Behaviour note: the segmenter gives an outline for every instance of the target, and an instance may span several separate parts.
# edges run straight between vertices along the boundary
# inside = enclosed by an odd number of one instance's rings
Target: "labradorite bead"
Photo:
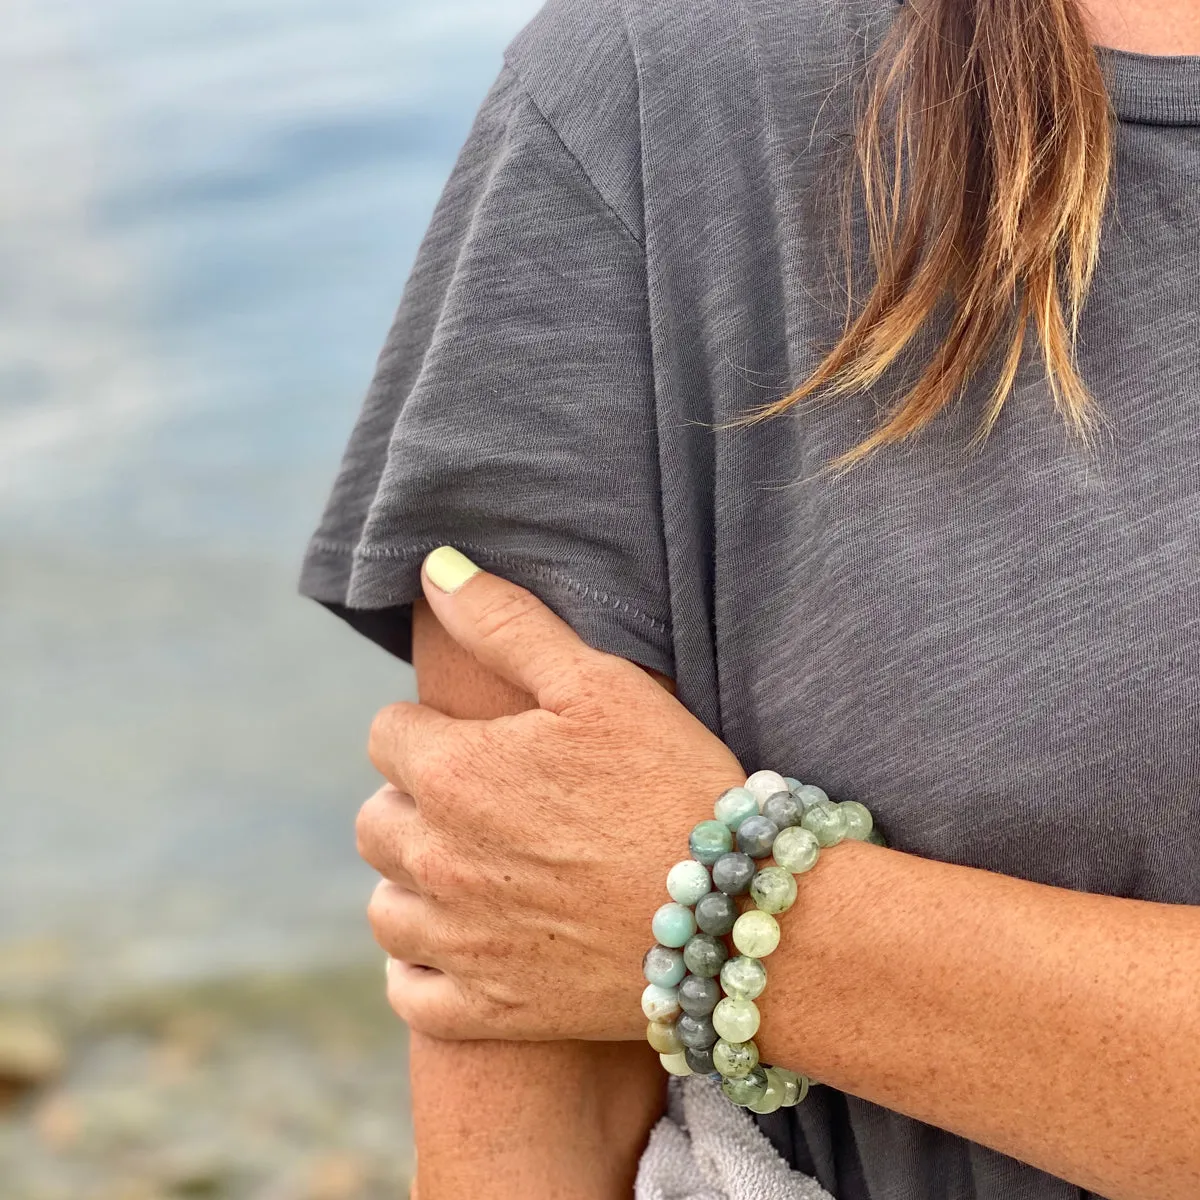
[[[722,856],[712,866],[713,883],[718,890],[730,896],[737,896],[747,892],[756,869],[755,861],[743,852],[732,852]]]
[[[759,803],[754,794],[744,787],[735,787],[722,794],[714,804],[714,814],[716,819],[726,825],[731,831],[735,831],[746,818],[759,813]]]
[[[846,828],[846,821],[839,805],[827,800],[818,802],[807,809],[802,820],[802,827],[807,829],[815,835],[820,846],[824,848],[838,844],[845,836]]]
[[[721,987],[715,978],[709,978],[693,975],[687,975],[679,987],[678,992],[679,1005],[683,1012],[694,1017],[709,1017],[721,998]]]
[[[746,1106],[761,1097],[767,1090],[768,1082],[765,1070],[760,1066],[755,1066],[747,1075],[738,1077],[727,1077],[722,1080],[722,1091],[735,1104]]]
[[[682,981],[686,973],[686,967],[681,949],[655,945],[648,950],[643,961],[643,973],[648,982],[665,988],[675,986]]]
[[[865,839],[866,842],[886,847],[888,844],[883,834],[877,825],[876,825]]]
[[[684,1046],[699,1049],[706,1049],[714,1045],[718,1037],[712,1017],[693,1017],[683,1013],[674,1024],[680,1040]]]
[[[712,1024],[721,1038],[730,1043],[743,1043],[752,1039],[758,1030],[760,1022],[759,1010],[752,1000],[727,997],[717,1005],[712,1017]]]
[[[772,854],[777,864],[793,874],[803,873],[811,869],[817,862],[820,850],[820,845],[815,834],[804,828],[791,827],[780,831],[772,848]]]
[[[787,785],[789,791],[795,792],[804,786],[801,781],[793,777],[784,777],[785,784]]]
[[[737,833],[738,849],[753,859],[760,859],[768,856],[771,852],[772,845],[779,830],[775,823],[765,816],[760,815],[747,818],[741,825]]]
[[[648,1025],[646,1034],[647,1040],[652,1047],[661,1054],[681,1054],[685,1046],[677,1030],[677,1022],[668,1023],[651,1021]]]
[[[791,872],[780,866],[769,866],[757,872],[751,884],[750,894],[756,906],[762,911],[773,914],[778,914],[789,910],[796,901],[798,892],[795,879]]]
[[[732,1043],[720,1038],[712,1050],[713,1062],[717,1071],[726,1078],[744,1078],[759,1064],[759,1052],[756,1044],[752,1041],[741,1043]]]
[[[767,1067],[765,1071],[767,1082],[766,1088],[761,1096],[747,1105],[751,1112],[762,1115],[777,1111],[783,1105],[785,1094],[784,1082],[774,1067]]]
[[[687,1061],[686,1051],[672,1053],[660,1053],[660,1061],[669,1074],[679,1076],[687,1076],[693,1073]]]
[[[732,849],[733,836],[728,826],[717,820],[702,821],[694,827],[689,838],[689,846],[692,857],[706,866],[710,866],[723,855]]]
[[[669,1022],[677,1017],[681,1007],[677,988],[667,988],[649,983],[643,992],[641,1001],[644,1014],[650,1021]]]
[[[717,936],[723,936],[730,933],[739,914],[739,908],[733,898],[717,890],[702,897],[695,907],[695,918],[697,926],[705,933]]]
[[[667,874],[667,889],[672,900],[687,907],[695,905],[699,899],[711,891],[712,884],[708,869],[701,863],[694,859],[688,859],[677,863]]]
[[[767,981],[767,972],[765,967],[758,959],[742,955],[730,958],[722,968],[720,976],[721,985],[727,995],[732,997],[754,1000],[764,991]]]
[[[765,770],[754,773],[746,781],[744,787],[753,794],[761,805],[769,796],[781,791],[787,791],[787,785],[784,777],[773,771]]]
[[[803,785],[793,793],[805,811],[816,803],[829,800],[827,793],[822,789],[814,785]]]
[[[715,1071],[711,1049],[706,1049],[687,1047],[684,1052],[686,1061],[693,1073],[700,1075],[711,1074]]]
[[[779,792],[768,798],[763,806],[762,815],[770,820],[781,830],[785,828],[799,825],[803,814],[803,808],[790,792]]]
[[[762,958],[767,956],[777,948],[780,938],[780,929],[774,916],[760,910],[751,910],[741,915],[735,924],[732,935],[735,946],[743,955],[753,958]]]
[[[873,828],[873,818],[868,809],[860,803],[855,801],[843,801],[839,806],[845,820],[846,827],[845,838],[855,840],[865,840]]]
[[[683,947],[696,931],[694,915],[690,909],[674,901],[659,907],[652,920],[652,930],[657,941],[666,947]]]
[[[689,939],[684,949],[684,961],[689,971],[698,976],[709,978],[717,976],[728,957],[728,951],[724,942],[718,938],[708,934],[699,933]]]

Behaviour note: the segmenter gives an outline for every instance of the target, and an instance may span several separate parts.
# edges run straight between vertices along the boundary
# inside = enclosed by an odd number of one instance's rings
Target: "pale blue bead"
[[[667,947],[663,945],[655,945],[648,950],[643,961],[643,972],[647,982],[666,988],[673,987],[681,983],[686,974],[686,966],[681,949]]]
[[[723,940],[708,934],[698,933],[689,940],[684,948],[684,959],[689,971],[696,975],[706,978],[716,977],[728,958],[728,950]]]
[[[678,863],[672,867],[667,876],[667,890],[672,899],[679,904],[690,907],[712,890],[712,882],[707,868],[695,859],[688,859]]]
[[[759,859],[769,856],[775,838],[779,831],[775,823],[766,817],[760,815],[749,818],[742,823],[737,834],[738,849],[753,859]]]
[[[660,907],[652,918],[652,930],[657,941],[666,947],[683,947],[696,932],[695,917],[690,909],[675,902],[671,902]]]
[[[733,845],[733,835],[728,826],[716,820],[702,821],[694,827],[689,838],[689,846],[692,857],[707,866],[711,866],[720,857],[731,850]]]
[[[804,786],[801,781],[792,777],[784,777],[787,786],[789,791],[795,792]]]
[[[873,828],[873,819],[869,810],[863,805],[856,801],[845,801],[840,804],[840,808],[846,820],[846,829],[845,838],[853,840],[866,840]]]
[[[803,785],[793,793],[806,811],[816,803],[829,800],[828,795],[820,788],[813,785]]]
[[[827,800],[818,802],[808,808],[803,817],[802,827],[813,833],[821,847],[825,848],[836,845],[844,838],[846,830],[846,822],[839,805]]]
[[[718,859],[712,866],[712,877],[714,885],[719,891],[731,896],[743,895],[747,892],[757,868],[753,859],[741,852],[731,852]]]
[[[759,813],[758,799],[745,787],[735,787],[722,794],[714,804],[714,817],[730,829],[735,832],[745,818]]]

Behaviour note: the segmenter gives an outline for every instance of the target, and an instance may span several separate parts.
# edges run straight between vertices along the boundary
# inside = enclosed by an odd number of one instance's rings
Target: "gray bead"
[[[757,868],[752,858],[742,852],[731,852],[718,859],[711,868],[714,885],[720,892],[730,896],[746,894]]]
[[[702,932],[716,936],[723,936],[730,933],[740,913],[738,906],[732,897],[716,890],[699,899],[695,907],[695,917],[697,925]]]
[[[764,815],[748,817],[740,826],[736,836],[738,849],[753,859],[760,859],[768,856],[779,829],[775,823]]]
[[[693,1017],[684,1013],[676,1020],[675,1027],[679,1037],[685,1047],[708,1051],[716,1043],[718,1036],[710,1017]]]
[[[695,1075],[710,1075],[715,1070],[711,1048],[699,1048],[685,1047],[685,1060]]]
[[[728,957],[728,950],[724,942],[718,938],[707,934],[695,934],[684,947],[684,958],[685,964],[691,973],[706,978],[711,978],[717,976]]]
[[[678,987],[678,1002],[684,1013],[693,1017],[709,1017],[722,997],[722,989],[715,978],[687,975]]]
[[[773,795],[764,802],[762,815],[775,823],[779,829],[800,825],[804,809],[799,801],[789,792],[781,792]]]

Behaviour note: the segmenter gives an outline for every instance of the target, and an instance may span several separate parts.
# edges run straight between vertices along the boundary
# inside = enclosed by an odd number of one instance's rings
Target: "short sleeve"
[[[507,64],[483,102],[425,236],[323,517],[306,553],[300,588],[401,658],[411,655],[411,615],[424,555],[441,544],[455,545],[484,567],[533,590],[594,646],[673,675],[644,250],[637,233],[564,143]]]

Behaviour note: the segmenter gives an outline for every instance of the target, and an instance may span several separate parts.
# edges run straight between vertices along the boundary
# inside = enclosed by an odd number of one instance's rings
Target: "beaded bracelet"
[[[674,865],[666,876],[670,901],[657,910],[651,923],[656,942],[644,957],[643,1011],[649,1021],[647,1037],[669,1073],[681,1076],[700,1074],[715,1078],[730,1101],[762,1115],[803,1101],[812,1080],[789,1070],[760,1063],[755,1038],[761,1018],[754,1002],[764,991],[768,974],[761,960],[777,949],[781,933],[775,917],[793,907],[798,891],[795,876],[813,869],[821,850],[849,838],[887,845],[866,807],[856,801],[833,803],[822,789],[770,771],[759,771],[717,798],[713,819],[699,822],[688,837],[691,857]],[[738,956],[730,958],[724,936],[731,935]],[[759,868],[755,861],[773,856],[776,865]],[[748,896],[752,906],[741,910],[737,898]]]

